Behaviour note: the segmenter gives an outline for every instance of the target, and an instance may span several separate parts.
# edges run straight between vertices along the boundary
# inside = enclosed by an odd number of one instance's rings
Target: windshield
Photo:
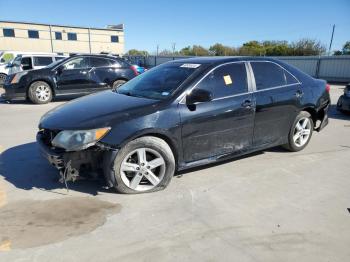
[[[200,67],[200,64],[169,63],[171,64],[164,64],[156,67],[134,78],[121,86],[117,90],[118,93],[124,94],[132,96],[142,97],[161,100],[171,96],[174,91],[188,78]]]

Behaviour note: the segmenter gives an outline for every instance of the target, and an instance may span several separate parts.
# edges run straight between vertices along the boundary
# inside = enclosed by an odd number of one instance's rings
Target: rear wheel
[[[28,92],[28,96],[31,101],[35,104],[44,104],[49,103],[52,99],[53,95],[51,87],[45,82],[41,81],[36,81],[38,82],[33,82],[30,86]]]
[[[314,124],[311,116],[308,112],[304,111],[303,111],[298,114],[298,115],[295,120],[289,133],[288,142],[288,143],[284,145],[285,148],[293,152],[301,151],[302,150],[306,147],[310,140],[312,136],[312,133],[314,128]]]
[[[128,81],[122,80],[117,80],[113,83],[112,90],[116,90],[117,89],[122,85]]]
[[[148,192],[152,192],[165,189],[170,182],[175,172],[175,160],[172,151],[167,143],[158,137],[141,137],[130,142],[121,149],[114,162],[115,176],[117,182],[116,189],[118,192],[131,194]]]

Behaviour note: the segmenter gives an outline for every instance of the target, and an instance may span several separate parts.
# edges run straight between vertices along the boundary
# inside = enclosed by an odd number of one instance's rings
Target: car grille
[[[45,129],[41,130],[41,136],[42,142],[46,145],[51,147],[52,145],[52,141],[55,137],[60,131],[61,130],[54,130]]]

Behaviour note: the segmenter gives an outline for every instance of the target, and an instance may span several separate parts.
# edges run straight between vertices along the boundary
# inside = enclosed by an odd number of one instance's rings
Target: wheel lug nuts
[[[147,166],[147,169],[150,169],[150,166]]]
[[[146,164],[142,163],[141,162],[141,166],[144,166]]]
[[[140,168],[138,167],[136,167],[136,170],[140,170]]]

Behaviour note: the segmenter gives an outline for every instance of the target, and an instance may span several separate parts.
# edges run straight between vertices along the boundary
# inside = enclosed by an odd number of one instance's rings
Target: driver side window
[[[219,67],[213,71],[208,75],[198,84],[196,88],[206,90],[212,93],[213,99],[221,98],[240,94],[248,92],[247,79],[246,69],[244,63],[233,63],[225,65]]]
[[[64,64],[63,67],[64,70],[83,69],[85,69],[89,67],[89,58],[87,57],[80,57],[73,59]]]

